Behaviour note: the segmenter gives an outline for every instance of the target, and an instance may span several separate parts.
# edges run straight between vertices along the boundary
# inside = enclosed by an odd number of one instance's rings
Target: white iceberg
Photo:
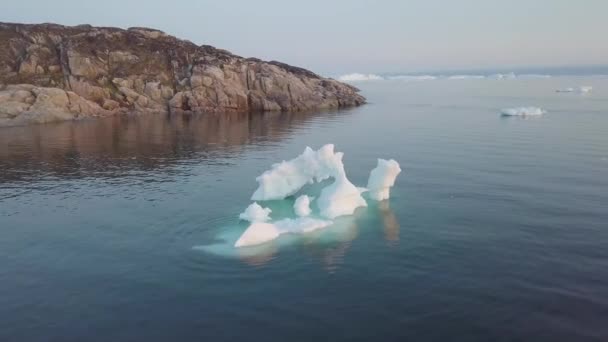
[[[239,219],[251,222],[265,222],[271,219],[269,216],[272,211],[270,208],[264,208],[256,202],[254,202],[246,208],[246,210],[239,215]]]
[[[236,242],[234,246],[237,247],[242,247],[258,245],[275,239],[283,234],[299,234],[308,233],[331,225],[334,222],[306,217],[302,217],[295,219],[286,219],[270,223],[258,222],[252,223]]]
[[[354,82],[369,81],[373,81],[382,80],[384,79],[380,76],[373,74],[352,73],[350,74],[343,75],[338,78],[339,81],[346,82]]]
[[[537,107],[515,107],[517,108],[512,108],[502,109],[501,111],[501,115],[504,116],[539,116],[545,114],[546,112],[545,110]]]
[[[439,77],[432,75],[395,75],[393,76],[389,76],[388,79],[393,80],[418,81],[433,80],[439,79],[437,78]]]
[[[294,205],[294,210],[297,216],[301,217],[305,217],[310,215],[312,211],[310,207],[311,197],[310,197],[306,195],[301,195],[303,196],[298,197],[295,202]]]
[[[571,87],[567,88],[561,89],[556,90],[556,92],[561,93],[571,93],[575,91],[575,89]]]
[[[572,93],[577,92],[582,94],[591,92],[593,89],[593,87],[591,86],[581,86],[576,89],[572,87],[561,89],[556,90],[556,92],[561,93]]]
[[[579,92],[582,93],[588,93],[592,91],[593,87],[591,86],[580,86],[579,88]]]
[[[487,78],[483,75],[453,75],[446,78],[449,80],[458,80],[475,79],[482,79]]]
[[[517,78],[517,77],[514,72],[509,72],[511,73],[504,74],[500,73],[489,76],[492,78],[499,79],[513,79]]]
[[[369,196],[371,199],[379,201],[387,199],[390,197],[390,189],[395,183],[398,174],[402,171],[398,163],[392,159],[390,160],[378,159],[377,167],[370,172],[367,188],[369,192]]]
[[[357,208],[366,207],[367,203],[361,195],[369,189],[357,187],[347,178],[343,162],[343,153],[334,152],[334,144],[327,144],[316,151],[307,146],[302,154],[293,159],[272,165],[271,169],[256,178],[258,187],[252,196],[253,201],[280,200],[296,194],[308,184],[318,183],[331,178],[333,182],[322,189],[317,202],[320,216],[330,219],[353,214]],[[293,219],[289,218],[272,222],[268,222],[271,210],[260,206],[256,201],[252,204],[240,215],[241,219],[248,220],[252,223],[236,242],[235,247],[249,246],[263,243],[275,239],[283,233],[302,234],[329,226],[333,221],[311,217],[312,212],[310,205],[312,198],[307,195],[301,195],[295,200],[294,211],[299,218]],[[387,199],[397,176],[402,171],[396,161],[379,159],[377,167],[371,172],[368,187],[371,192],[370,197],[377,200]]]

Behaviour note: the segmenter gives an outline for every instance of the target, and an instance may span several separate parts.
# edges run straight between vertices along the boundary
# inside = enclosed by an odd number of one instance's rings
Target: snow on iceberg
[[[295,202],[294,205],[294,210],[297,216],[302,217],[308,216],[310,215],[312,211],[310,207],[310,203],[312,198],[306,195],[301,195],[303,196],[298,197]]]
[[[354,82],[369,81],[373,81],[382,80],[384,79],[380,76],[374,74],[370,74],[352,73],[353,74],[348,74],[340,76],[337,80],[344,82]]]
[[[275,239],[283,234],[301,234],[311,232],[331,225],[334,222],[306,217],[302,217],[295,219],[284,219],[273,223],[257,222],[251,224],[235,243],[234,247],[242,247],[258,245]]]
[[[251,222],[264,222],[270,220],[269,214],[273,211],[269,208],[264,208],[256,202],[254,202],[246,208],[244,212],[239,215],[239,219]]]
[[[542,115],[546,113],[546,111],[540,108],[536,107],[515,107],[517,108],[512,108],[502,109],[501,111],[501,115],[504,116],[538,116]]]
[[[369,197],[375,200],[379,201],[387,199],[390,197],[390,187],[394,186],[398,174],[402,171],[398,163],[392,159],[390,160],[378,159],[377,167],[372,170],[370,174],[367,187],[369,192]]]

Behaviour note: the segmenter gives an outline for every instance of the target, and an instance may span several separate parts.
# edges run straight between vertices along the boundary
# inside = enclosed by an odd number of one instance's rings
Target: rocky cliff
[[[321,77],[307,70],[274,61],[266,62],[253,58],[244,58],[210,46],[198,46],[186,40],[181,40],[157,30],[142,28],[119,29],[84,25],[72,27],[50,24],[33,25],[0,23],[0,126],[48,122],[94,116],[102,116],[135,112],[146,113],[164,113],[246,111],[298,111],[361,105],[365,101],[356,88],[331,79]]]

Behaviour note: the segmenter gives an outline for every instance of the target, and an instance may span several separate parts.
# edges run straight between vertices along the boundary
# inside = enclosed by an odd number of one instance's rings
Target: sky
[[[547,66],[608,65],[608,0],[378,0],[374,1],[354,0],[171,0],[28,0],[10,2],[0,10],[0,21],[27,23],[53,22],[66,25],[89,24],[97,26],[115,26],[125,28],[135,26],[151,27],[198,44],[206,44],[229,50],[237,55],[280,61],[308,68],[327,75],[354,72],[371,73],[411,71],[474,69]]]

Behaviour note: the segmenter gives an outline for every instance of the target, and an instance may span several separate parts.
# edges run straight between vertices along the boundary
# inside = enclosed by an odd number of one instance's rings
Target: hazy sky
[[[321,73],[330,74],[349,72],[378,72],[499,67],[608,64],[608,0],[378,0],[374,1],[352,0],[137,0],[28,0],[7,2],[0,12],[0,21],[33,23],[52,22],[68,25],[87,23],[95,25],[126,27],[135,26],[153,27],[199,44],[207,44],[226,49],[238,55],[272,59],[310,68]]]

